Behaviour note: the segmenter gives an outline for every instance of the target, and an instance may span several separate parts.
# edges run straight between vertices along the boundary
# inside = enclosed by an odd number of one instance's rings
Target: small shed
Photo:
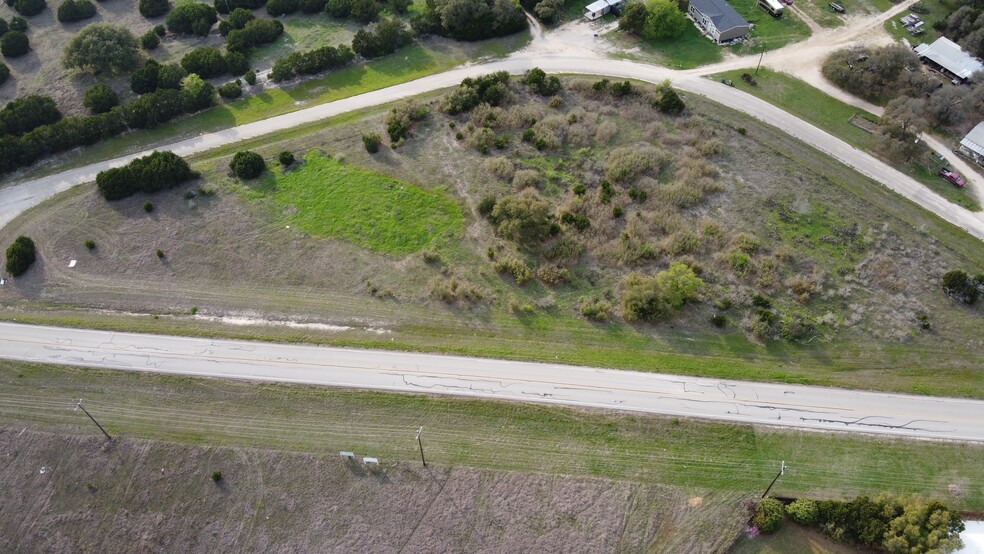
[[[965,82],[975,73],[984,69],[984,64],[969,54],[963,51],[960,46],[945,37],[941,37],[929,45],[924,43],[915,47],[914,51],[923,61],[932,67],[939,70],[954,79]]]
[[[750,29],[749,23],[742,17],[724,0],[691,0],[687,12],[697,27],[718,44],[729,42],[746,36]]]
[[[960,151],[972,159],[980,165],[984,165],[984,122],[980,122],[960,141]]]
[[[623,6],[626,0],[598,0],[585,7],[584,17],[589,20],[594,20],[598,19],[612,11],[620,10]]]

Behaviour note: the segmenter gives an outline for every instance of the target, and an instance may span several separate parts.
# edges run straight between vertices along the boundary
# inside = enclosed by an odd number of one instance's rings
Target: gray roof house
[[[919,57],[931,65],[943,70],[948,74],[962,81],[966,81],[973,73],[981,71],[984,67],[981,62],[962,50],[958,45],[945,37],[941,37],[929,45],[924,43],[917,46],[913,49]]]
[[[984,165],[984,122],[980,122],[960,141],[960,151],[965,154],[979,164]]]
[[[691,0],[687,12],[696,25],[708,36],[717,43],[721,44],[746,36],[750,28],[749,23],[743,18],[724,0]]]

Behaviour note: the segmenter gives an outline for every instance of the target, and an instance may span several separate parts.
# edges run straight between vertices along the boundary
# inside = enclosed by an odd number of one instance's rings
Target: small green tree
[[[688,22],[685,15],[680,10],[676,2],[672,0],[647,0],[647,15],[643,33],[646,38],[655,39],[666,39],[679,37],[687,28]]]
[[[945,273],[942,280],[942,287],[945,293],[955,299],[967,304],[974,304],[977,300],[980,293],[975,279],[969,277],[966,272],[959,270],[955,270]]]
[[[289,151],[282,151],[278,156],[278,160],[284,168],[291,166],[295,163],[295,157],[293,153]]]
[[[683,112],[686,106],[676,91],[670,87],[665,87],[662,91],[661,95],[655,106],[660,112],[671,115],[677,115]]]
[[[46,7],[46,0],[14,0],[8,3],[13,9],[23,16],[30,17],[41,13]]]
[[[87,108],[94,114],[99,114],[108,112],[114,107],[119,105],[119,99],[117,94],[108,86],[104,84],[97,84],[87,91],[83,100],[83,105]]]
[[[641,2],[634,2],[625,7],[618,22],[620,30],[637,35],[642,35],[644,31],[649,14],[645,4]]]
[[[362,140],[366,151],[373,154],[378,152],[382,141],[381,136],[377,133],[367,133],[362,135]]]
[[[240,179],[253,179],[259,176],[266,170],[266,166],[265,162],[261,156],[251,151],[242,151],[235,154],[229,166]]]
[[[817,524],[819,517],[817,505],[815,501],[808,499],[799,499],[786,506],[786,513],[797,523],[810,526]]]
[[[116,74],[128,73],[139,65],[138,42],[134,35],[126,28],[110,24],[96,23],[87,26],[74,36],[64,50],[63,65],[67,68],[76,68],[98,74],[105,72]]]
[[[6,269],[13,277],[18,277],[24,274],[36,260],[36,250],[34,242],[29,238],[25,236],[18,236],[6,251]]]
[[[689,266],[674,261],[669,268],[656,274],[655,279],[663,297],[672,308],[679,309],[687,302],[697,299],[704,287],[704,283]]]
[[[141,14],[148,19],[158,17],[166,14],[171,8],[170,3],[166,0],[139,0],[138,9]]]
[[[0,63],[0,85],[2,85],[9,79],[10,75],[10,71],[8,66],[4,63]]]
[[[772,498],[767,498],[760,501],[756,507],[755,513],[751,521],[761,532],[766,534],[774,532],[780,528],[783,520],[783,506],[781,502]]]
[[[22,56],[26,54],[30,51],[30,45],[29,40],[26,34],[20,31],[9,31],[0,38],[0,51],[6,58],[14,58]]]
[[[155,30],[150,30],[141,36],[140,40],[141,46],[144,50],[154,50],[159,46],[160,42],[160,37],[153,31]]]

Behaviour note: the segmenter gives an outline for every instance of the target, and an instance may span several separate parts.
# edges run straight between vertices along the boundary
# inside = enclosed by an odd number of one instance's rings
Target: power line
[[[99,428],[111,443],[113,439],[110,435],[83,406],[83,400],[80,398],[77,403],[75,410],[81,409],[98,428]]]

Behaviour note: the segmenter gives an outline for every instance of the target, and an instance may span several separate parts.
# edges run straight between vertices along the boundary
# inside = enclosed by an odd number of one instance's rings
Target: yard
[[[729,0],[729,4],[747,21],[754,25],[748,39],[730,48],[733,53],[740,55],[758,53],[776,49],[809,37],[811,33],[807,25],[795,14],[787,10],[781,18],[776,18],[767,13],[757,4],[757,0]]]
[[[877,117],[860,109],[840,101],[787,74],[762,68],[755,77],[759,86],[753,87],[741,79],[741,75],[749,70],[737,70],[712,76],[717,80],[730,78],[736,87],[778,106],[858,148],[883,158],[877,152],[878,137],[851,123],[851,118],[858,117],[877,123]],[[938,166],[932,162],[928,154],[924,157],[920,157],[907,165],[891,164],[950,201],[973,211],[981,211],[981,206],[969,191],[955,187],[937,175]]]

